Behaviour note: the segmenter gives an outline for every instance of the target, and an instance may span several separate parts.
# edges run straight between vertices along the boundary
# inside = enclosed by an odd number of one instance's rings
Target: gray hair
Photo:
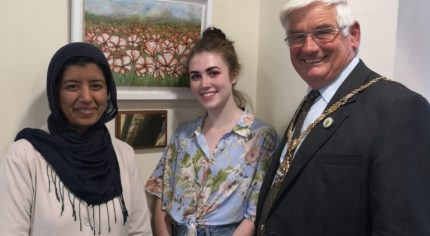
[[[307,6],[315,2],[319,2],[324,4],[328,6],[335,4],[336,6],[337,18],[337,22],[338,26],[349,26],[353,24],[355,20],[353,16],[349,5],[347,0],[288,0],[283,6],[280,12],[280,22],[287,33],[289,29],[289,23],[288,18],[289,14],[293,11]],[[349,34],[348,28],[345,28],[342,32],[343,35],[346,36]]]

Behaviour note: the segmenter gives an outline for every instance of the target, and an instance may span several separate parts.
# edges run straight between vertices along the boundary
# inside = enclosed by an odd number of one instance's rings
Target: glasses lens
[[[306,34],[304,33],[291,33],[286,39],[287,44],[290,46],[295,46],[303,44],[304,40],[306,36]]]
[[[344,27],[329,27],[325,28],[320,28],[316,29],[309,33],[300,33],[302,32],[292,33],[283,40],[291,47],[303,46],[304,43],[307,35],[310,34],[315,42],[321,44],[328,43],[334,40],[337,35]]]
[[[337,35],[339,31],[339,28],[320,28],[322,29],[317,29],[313,31],[312,32],[312,37],[316,40],[322,43],[324,43],[331,42]]]

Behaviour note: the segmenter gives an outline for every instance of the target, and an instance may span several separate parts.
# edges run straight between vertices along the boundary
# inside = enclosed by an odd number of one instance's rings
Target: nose
[[[303,45],[302,50],[313,51],[313,50],[317,50],[319,46],[316,42],[311,35],[312,34],[307,34],[305,37]]]
[[[201,87],[203,88],[210,87],[210,79],[207,75],[203,75],[201,81]]]
[[[90,90],[89,86],[82,86],[79,92],[79,101],[84,102],[90,102],[91,100],[92,95],[91,94],[91,88]]]

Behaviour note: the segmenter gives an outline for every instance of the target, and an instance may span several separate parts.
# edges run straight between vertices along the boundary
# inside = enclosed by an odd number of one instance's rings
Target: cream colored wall
[[[271,4],[261,4],[260,21],[260,30],[259,34],[260,42],[259,48],[257,94],[258,98],[257,103],[257,113],[262,119],[266,120],[274,126],[278,131],[280,135],[286,127],[288,121],[294,111],[296,105],[303,94],[306,87],[294,70],[290,62],[288,49],[283,40],[285,37],[284,32],[278,20],[278,14],[279,10],[283,4],[285,0],[271,0]]]
[[[4,152],[6,148],[13,140],[17,132],[24,127],[40,127],[46,119],[48,112],[46,97],[44,91],[45,85],[46,69],[52,54],[68,40],[68,6],[66,1],[46,0],[35,1],[25,0],[18,0],[14,1],[0,1],[0,46],[1,50],[0,65],[1,76],[0,83],[0,105],[2,112],[0,119],[0,153]]]
[[[243,67],[240,79],[237,88],[250,97],[253,104],[255,106],[257,97],[256,93],[257,89],[257,70],[259,35],[259,28],[260,0],[212,0],[214,4],[213,9],[213,25],[221,28],[231,40],[235,41],[235,47],[239,56],[239,59]],[[261,1],[264,6],[265,1]]]
[[[412,5],[411,2],[406,0],[401,0],[399,4],[399,20],[396,45],[395,70],[394,79],[405,84],[410,88],[420,93],[430,101],[430,79],[428,79],[430,72],[430,48],[428,44],[430,41],[430,28],[428,24],[427,15],[430,8],[430,2],[427,0],[415,0]]]
[[[69,28],[69,2],[64,0],[40,0],[36,1],[24,0],[0,1],[0,45],[1,49],[0,68],[2,75],[0,82],[0,107],[4,113],[0,116],[0,153],[3,153],[12,142],[17,132],[25,127],[39,127],[44,124],[49,113],[45,92],[46,74],[47,66],[52,55],[59,47],[68,42]],[[219,27],[235,42],[244,69],[237,88],[246,92],[255,104],[256,95],[259,11],[259,0],[213,0],[212,25]],[[171,134],[174,128],[181,122],[191,119],[202,111],[194,100],[168,101],[145,101],[119,101],[119,106],[121,110],[140,109],[168,109],[168,133]],[[142,182],[146,179],[159,159],[162,149],[136,150],[136,157],[142,173]],[[110,131],[114,132],[114,125],[112,121],[108,125]]]
[[[273,124],[280,133],[284,131],[291,117],[299,102],[305,93],[307,87],[294,70],[290,61],[288,48],[283,41],[285,34],[278,20],[278,13],[285,0],[271,0],[269,4],[264,4],[262,0],[260,15],[260,19],[258,69],[257,94],[257,115]],[[381,74],[393,78],[398,4],[398,0],[382,0],[378,1],[368,0],[349,0],[354,15],[361,24],[361,43],[359,55],[369,67]]]

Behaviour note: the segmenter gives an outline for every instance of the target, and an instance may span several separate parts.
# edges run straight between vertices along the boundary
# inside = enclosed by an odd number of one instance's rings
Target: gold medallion
[[[325,118],[322,124],[325,129],[326,127],[326,129],[331,127],[334,123],[334,119],[332,117],[329,117]]]

